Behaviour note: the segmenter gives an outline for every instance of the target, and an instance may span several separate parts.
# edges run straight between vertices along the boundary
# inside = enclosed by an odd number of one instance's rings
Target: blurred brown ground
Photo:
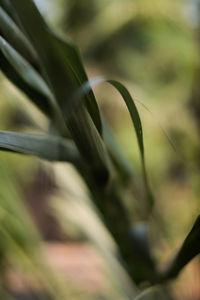
[[[94,249],[89,244],[85,243],[74,243],[48,242],[44,242],[44,257],[55,272],[64,282],[67,277],[67,281],[72,282],[74,286],[78,286],[81,290],[96,294],[101,293],[102,289],[105,289],[105,277],[102,271],[102,263]],[[26,278],[21,274],[19,270],[12,270],[14,269],[8,271],[7,276],[7,280],[9,283],[9,287],[12,292],[19,295],[30,295],[31,290],[26,281]]]

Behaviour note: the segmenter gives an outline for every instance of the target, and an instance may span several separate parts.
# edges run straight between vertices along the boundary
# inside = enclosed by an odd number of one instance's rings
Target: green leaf
[[[4,38],[0,36],[0,49],[5,58],[8,60],[15,70],[21,77],[25,82],[31,86],[36,90],[44,95],[51,100],[52,104],[54,102],[53,97],[50,91],[45,82],[42,78],[31,66],[13,47],[12,48]]]
[[[75,108],[78,102],[80,102],[83,97],[83,95],[87,94],[91,89],[92,88],[102,83],[108,83],[115,87],[121,95],[126,105],[130,115],[135,131],[140,153],[142,164],[142,168],[143,174],[146,193],[147,202],[147,214],[150,212],[154,201],[153,196],[150,189],[148,181],[146,168],[145,163],[144,152],[143,135],[142,126],[141,122],[140,117],[133,99],[129,92],[124,85],[117,81],[99,77],[97,77],[87,82],[75,93],[73,97],[74,99],[73,104],[74,102],[74,107],[71,107],[71,110]]]
[[[37,90],[33,87],[27,83],[16,70],[10,63],[6,58],[0,50],[0,66],[1,70],[8,79],[17,86],[20,90],[26,94],[39,109],[49,117],[51,117],[53,113],[52,108],[49,104],[48,98],[41,92]]]
[[[134,126],[138,143],[141,157],[141,158],[144,163],[144,152],[143,137],[142,126],[138,111],[137,110],[136,106],[130,94],[126,88],[121,83],[117,81],[99,77],[97,77],[84,84],[75,94],[73,97],[74,99],[74,104],[72,108],[73,110],[76,104],[75,101],[78,102],[82,99],[82,96],[88,93],[91,89],[91,87],[94,87],[102,83],[108,83],[115,87],[121,95],[126,104],[127,107],[131,117],[132,122]]]
[[[4,10],[0,7],[0,32],[1,34],[8,43],[26,59],[30,62],[35,63],[36,59],[36,54],[30,43],[26,37],[16,24]]]
[[[9,44],[4,38],[0,36],[0,65],[2,70],[8,78],[12,81],[29,96],[38,107],[54,121],[54,125],[56,125],[60,128],[64,128],[64,122],[62,118],[61,113],[56,103],[52,94],[47,85],[43,79],[37,71]]]
[[[143,135],[142,126],[141,122],[140,117],[135,104],[129,92],[128,91],[121,83],[114,80],[105,80],[109,83],[115,87],[121,95],[125,102],[131,117],[135,130],[138,143],[142,160],[143,162],[144,160],[144,154]]]
[[[11,0],[0,0],[0,5],[4,10],[17,25],[20,26],[20,23],[16,13],[12,6],[11,2],[9,1]]]
[[[75,142],[86,164],[88,165],[92,175],[97,181],[101,180],[105,185],[108,181],[110,170],[110,161],[105,147],[101,138],[101,122],[97,104],[96,105],[94,96],[90,104],[88,104],[86,110],[85,101],[71,113],[71,107],[74,107],[74,100],[72,96],[82,83],[88,78],[84,76],[84,70],[75,47],[71,44],[62,41],[53,34],[44,21],[35,5],[33,1],[29,0],[12,1],[12,5],[15,10],[28,37],[37,53],[44,76],[56,100],[62,111],[71,135]]]
[[[26,134],[12,132],[4,131],[0,131],[0,150],[7,150],[18,153],[31,155],[36,156],[51,161],[62,161],[67,162],[76,163],[79,158],[79,154],[76,148],[72,142],[63,139],[50,136],[38,136]]]
[[[200,216],[198,216],[191,230],[184,241],[181,247],[175,256],[172,260],[167,266],[165,270],[161,273],[160,280],[161,282],[167,280],[172,279],[177,276],[184,266],[192,260],[196,255],[200,254]]]
[[[97,130],[89,114],[85,109],[80,109],[80,107],[75,106],[74,110],[71,114],[72,117],[67,124],[72,138],[75,142],[79,151],[84,159],[84,163],[86,163],[86,167],[85,170],[89,169],[91,173],[90,180],[94,181],[101,187],[107,184],[109,179],[112,172],[112,165],[105,146],[102,139]]]
[[[41,16],[33,1],[29,0],[23,0],[21,1],[12,1],[12,4],[15,9],[22,24],[39,57],[42,68],[47,80],[61,108],[73,105],[71,97],[78,87],[88,80],[78,52],[75,46],[69,42],[65,42],[58,38],[48,27]],[[92,119],[99,133],[101,133],[101,119],[96,101],[92,91],[90,91],[85,100],[86,105]],[[68,113],[65,117],[71,117]]]
[[[61,54],[62,52],[63,61],[66,61],[68,65],[66,68],[69,68],[70,72],[72,72],[77,81],[78,87],[82,85],[86,82],[88,82],[88,78],[83,66],[79,53],[78,49],[73,45],[68,43],[67,42],[60,39],[54,35],[55,41],[60,52]],[[96,127],[100,134],[102,131],[102,124],[99,109],[94,95],[92,89],[90,89],[86,95],[85,94],[84,101],[85,103],[89,113]],[[73,101],[70,103],[68,103],[68,109],[70,112],[70,106],[74,107]]]

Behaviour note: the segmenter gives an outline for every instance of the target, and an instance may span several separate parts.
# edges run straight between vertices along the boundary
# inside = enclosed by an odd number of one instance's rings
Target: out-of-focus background
[[[156,201],[155,206],[161,217],[160,229],[155,227],[153,220],[150,220],[150,231],[153,248],[157,261],[162,265],[182,242],[200,210],[200,99],[200,67],[199,63],[200,31],[200,1],[196,0],[50,0],[36,0],[38,6],[46,19],[63,38],[73,41],[79,49],[90,80],[98,75],[118,79],[126,85],[135,99],[143,123],[146,160],[150,182]],[[113,265],[106,249],[115,247],[114,243],[99,220],[96,219],[95,210],[91,203],[84,184],[70,165],[44,162],[32,157],[0,152],[0,274],[1,280],[17,299],[47,299],[42,293],[40,283],[50,289],[52,282],[66,293],[68,298],[79,299],[111,299],[123,297],[114,270],[118,267]],[[47,128],[47,121],[8,80],[1,73],[0,78],[0,129],[29,132],[44,133]],[[103,85],[94,89],[103,114],[110,124],[121,146],[137,173],[141,174],[141,169],[137,144],[126,108],[117,93],[108,86]],[[188,266],[171,286],[176,299],[200,299],[200,266],[198,257]],[[137,208],[127,195],[127,207],[137,220]]]

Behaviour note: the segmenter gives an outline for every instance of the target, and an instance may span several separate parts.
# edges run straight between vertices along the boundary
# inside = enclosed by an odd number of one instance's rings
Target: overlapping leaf
[[[0,9],[0,33],[9,44],[26,59],[30,62],[35,63],[36,59],[36,54],[33,48],[28,40],[24,34],[16,24],[4,10],[1,6]]]
[[[0,150],[8,150],[19,153],[32,155],[37,156],[44,159],[52,161],[62,161],[74,163],[79,159],[79,154],[76,148],[72,142],[63,139],[50,136],[38,136],[26,134],[12,132],[4,131],[0,131]]]
[[[2,37],[0,37],[0,58],[1,56],[0,65],[2,70],[9,79],[11,80],[30,97],[33,101],[46,115],[50,117],[59,128],[64,128],[64,121],[62,120],[62,116],[58,106],[57,105],[52,94],[47,85],[43,79],[40,75],[15,49]]]
[[[14,10],[10,0],[0,0],[0,5],[2,8],[10,17],[19,27],[21,27],[18,17],[15,10]]]
[[[138,111],[132,97],[124,85],[119,82],[115,80],[112,80],[100,77],[97,77],[87,82],[78,89],[73,97],[76,102],[80,102],[80,99],[91,90],[91,88],[103,83],[108,83],[115,87],[121,95],[123,99],[124,100],[130,114],[135,130],[139,147],[142,160],[143,162],[144,160],[144,152],[143,137],[142,126]],[[75,105],[75,103],[73,107],[72,105],[72,110]]]
[[[20,20],[23,25],[26,32],[37,52],[47,80],[56,96],[57,100],[62,108],[66,102],[70,108],[71,102],[71,98],[70,97],[77,88],[87,80],[87,76],[84,69],[76,47],[68,42],[63,41],[53,34],[47,26],[33,2],[32,0],[22,1],[11,1],[12,5],[17,13]],[[99,132],[101,132],[101,122],[97,104],[92,91],[87,95],[87,99],[86,103],[91,117]]]
[[[87,111],[85,107],[85,102],[74,110],[73,114],[69,113],[71,107],[74,107],[73,94],[82,83],[84,83],[87,78],[77,52],[74,46],[68,43],[64,43],[52,33],[42,18],[33,1],[29,0],[11,1],[12,6],[13,6],[28,37],[37,53],[43,74],[57,102],[64,114],[64,117],[73,139],[77,145],[80,152],[85,161],[91,166],[93,175],[97,173],[105,175],[105,178],[108,178],[109,160],[107,153],[100,136],[101,132],[101,122],[97,104],[96,104],[94,96],[91,100],[92,91],[87,96]],[[69,108],[64,112],[63,107]]]
[[[142,169],[144,177],[144,181],[148,203],[147,204],[147,210],[151,210],[151,209],[153,202],[153,196],[149,187],[146,168],[145,163],[144,151],[143,136],[142,125],[138,111],[133,99],[131,95],[124,85],[117,81],[99,77],[95,78],[89,82],[86,82],[78,91],[77,90],[74,96],[74,102],[78,102],[82,99],[83,95],[87,94],[91,89],[91,87],[94,87],[102,83],[108,83],[115,87],[122,97],[126,105],[128,110],[134,127],[139,148],[142,164]],[[106,139],[108,139],[108,144],[110,139],[113,137],[107,135],[110,135],[106,127],[104,129],[106,130],[105,135]],[[129,171],[128,170],[126,165],[122,158],[120,158],[121,162],[124,166],[125,170]],[[119,153],[115,153],[119,158]]]

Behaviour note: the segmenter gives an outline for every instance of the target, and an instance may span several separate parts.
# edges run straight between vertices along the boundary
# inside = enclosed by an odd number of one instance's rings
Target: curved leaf
[[[97,77],[87,82],[73,95],[74,101],[73,100],[74,106],[70,108],[73,110],[76,106],[77,103],[80,102],[83,97],[83,95],[87,94],[91,89],[91,87],[94,87],[102,83],[108,83],[115,87],[121,95],[126,105],[130,115],[135,131],[139,148],[142,164],[142,168],[144,179],[146,194],[148,201],[147,214],[151,209],[154,201],[153,196],[150,189],[148,181],[146,168],[145,163],[144,151],[143,136],[142,126],[141,122],[140,117],[133,99],[129,92],[124,85],[117,81],[104,78],[100,77]]]
[[[73,97],[74,99],[74,104],[72,108],[70,109],[74,109],[76,102],[79,102],[82,98],[82,96],[88,93],[91,89],[91,87],[94,87],[102,83],[108,83],[115,87],[121,95],[126,104],[127,107],[131,117],[132,122],[134,126],[138,143],[141,157],[143,162],[144,160],[144,152],[143,137],[142,126],[138,111],[137,110],[136,106],[130,94],[126,88],[120,82],[100,77],[97,77],[87,82],[75,93]]]
[[[200,254],[200,216],[198,216],[191,230],[184,241],[183,244],[180,249],[177,253],[172,261],[168,264],[166,268],[162,273],[159,281],[163,281],[167,280],[172,279],[177,276],[184,266],[192,260],[196,255]]]
[[[72,142],[59,138],[48,136],[38,136],[26,134],[12,132],[4,131],[0,131],[0,150],[6,150],[18,153],[31,155],[36,156],[51,161],[61,161],[75,163],[79,159],[79,154],[76,148]]]

